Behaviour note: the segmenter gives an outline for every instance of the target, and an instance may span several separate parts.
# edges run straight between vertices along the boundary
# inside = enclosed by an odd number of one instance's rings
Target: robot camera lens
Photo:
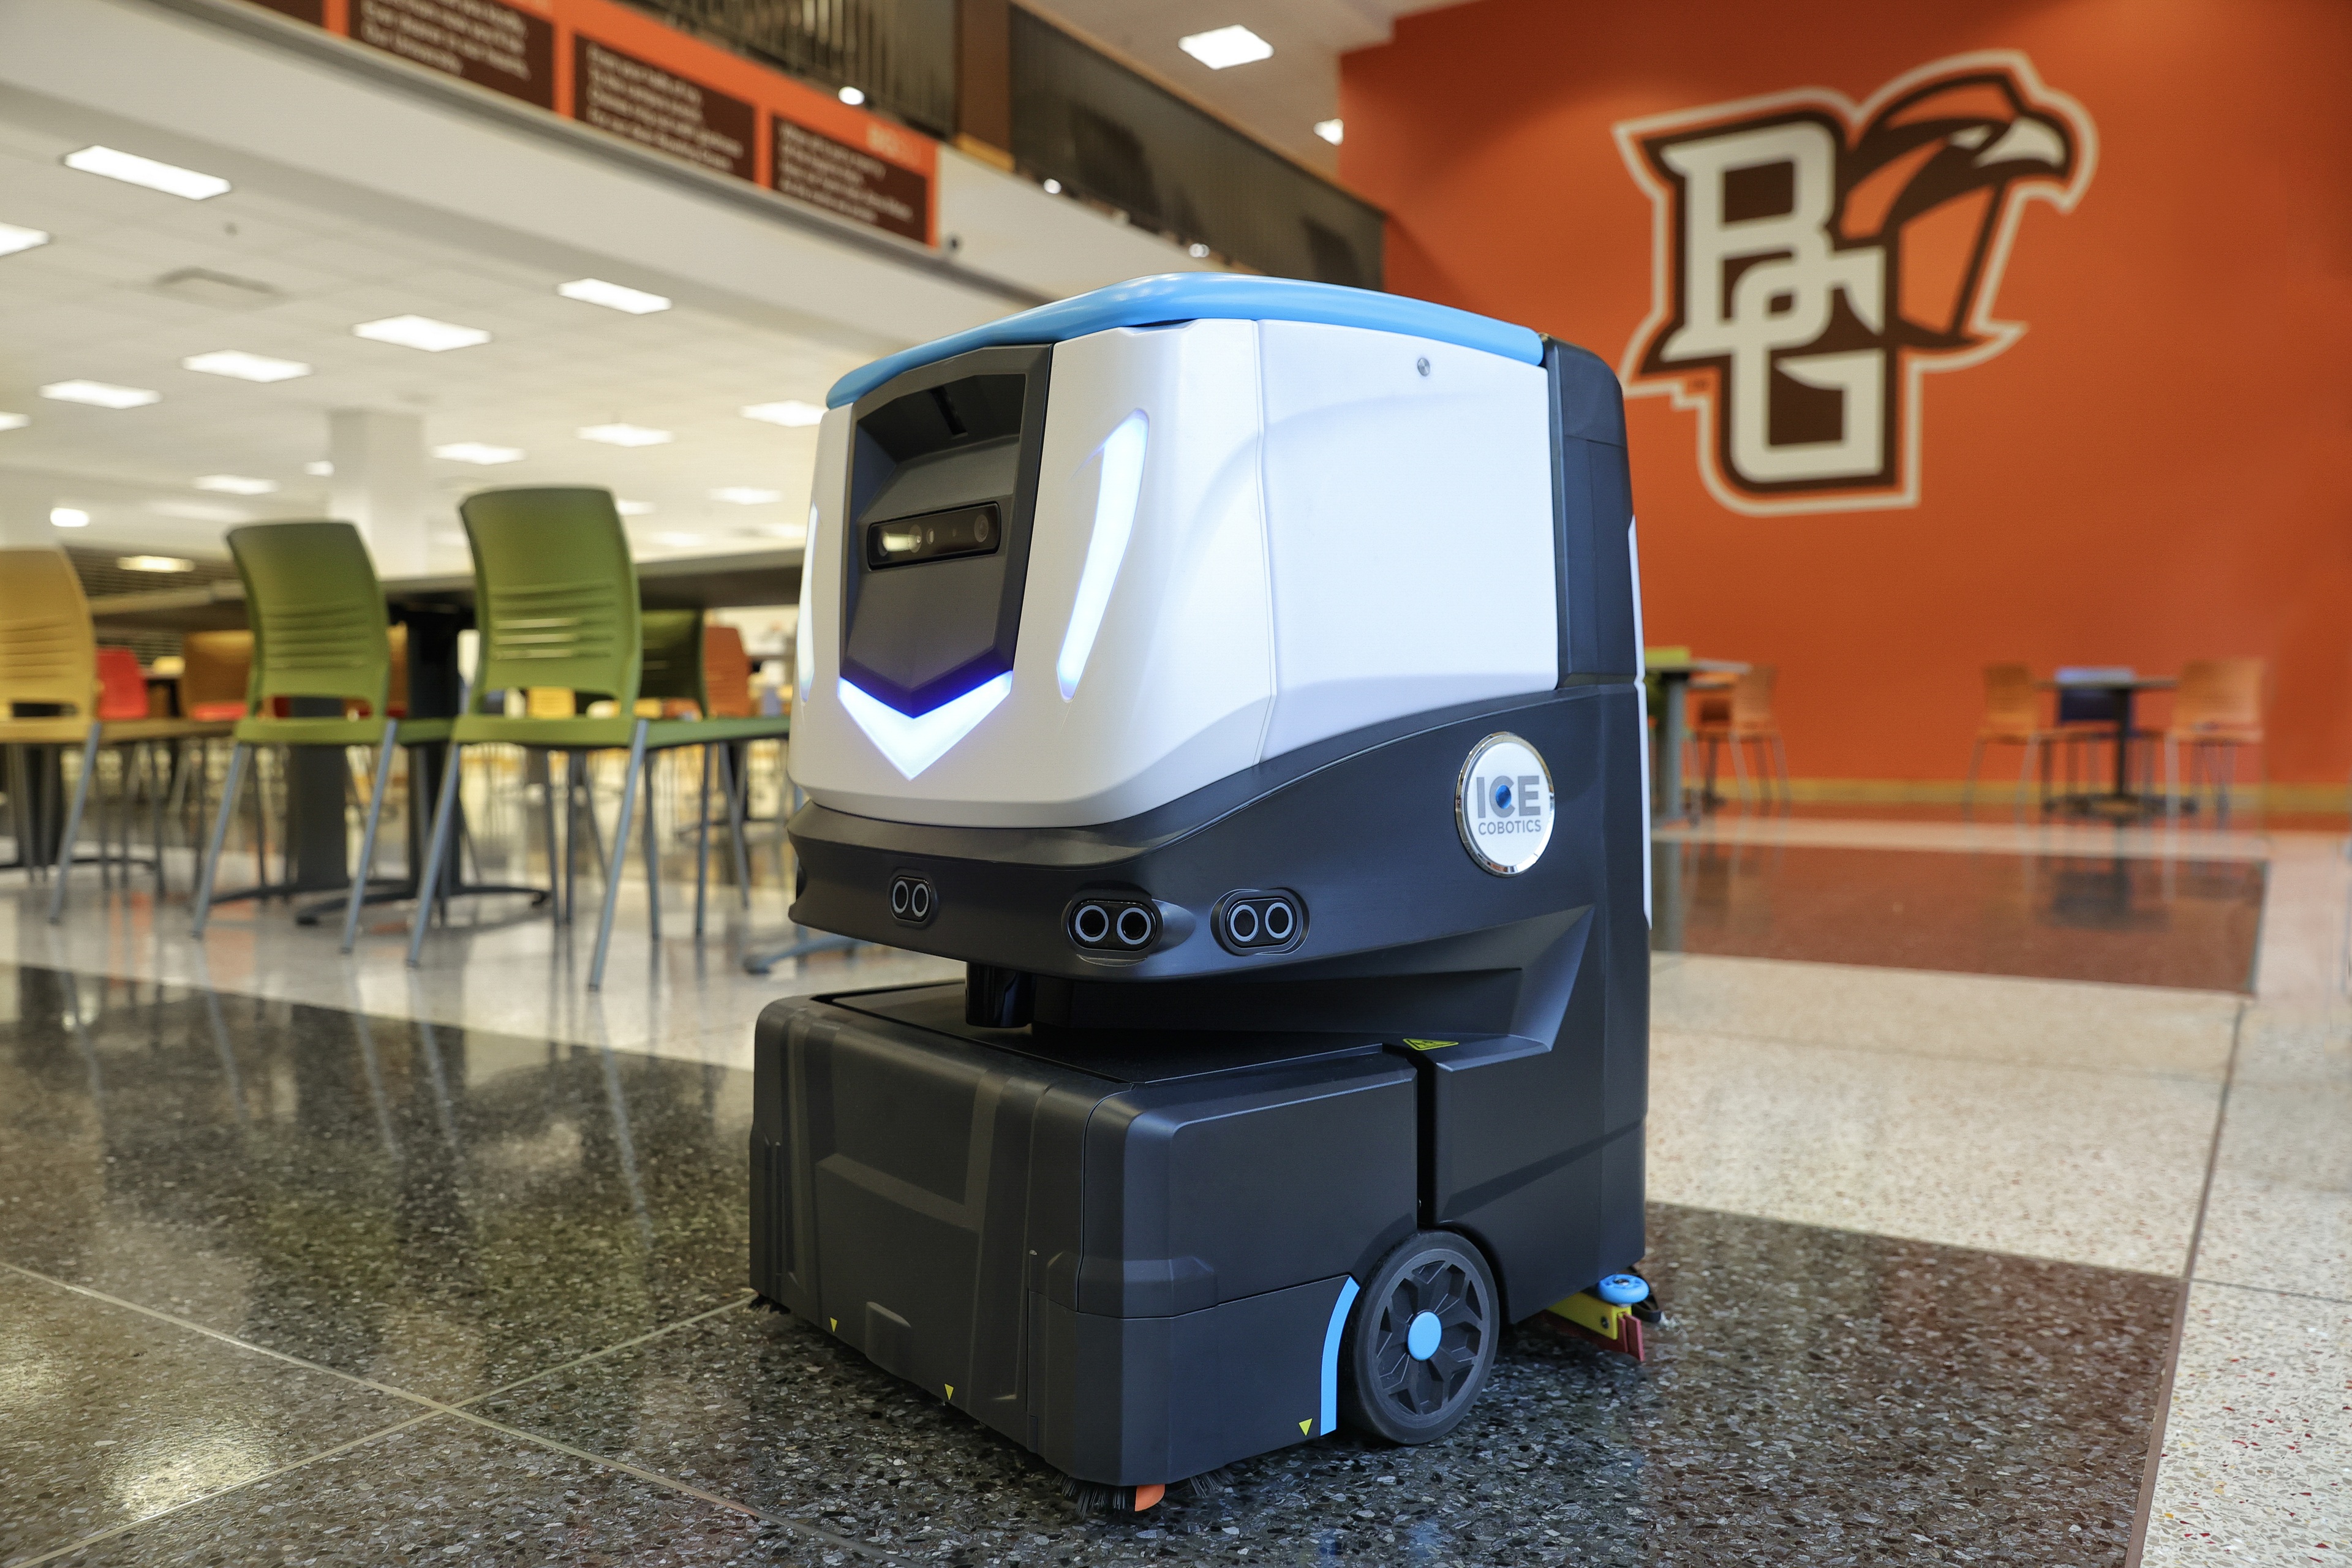
[[[1255,905],[1244,902],[1233,905],[1226,915],[1227,931],[1236,943],[1248,944],[1257,940],[1260,932],[1260,918]]]
[[[1150,912],[1140,906],[1129,906],[1120,911],[1117,919],[1116,929],[1118,939],[1123,945],[1132,948],[1146,945],[1154,935],[1155,921]]]
[[[972,535],[976,543],[985,544],[990,542],[992,532],[992,522],[989,516],[982,512],[974,521],[972,528]]]
[[[1110,934],[1112,923],[1108,911],[1100,905],[1089,903],[1082,906],[1076,911],[1072,921],[1072,931],[1082,944],[1092,946],[1101,944]]]
[[[932,893],[928,884],[916,880],[910,884],[908,899],[908,912],[913,918],[919,921],[928,918],[932,909]]]
[[[1286,900],[1275,900],[1268,903],[1264,911],[1262,925],[1266,938],[1274,942],[1286,941],[1294,931],[1296,925],[1295,912]]]
[[[894,880],[890,889],[890,908],[895,916],[905,917],[909,911],[911,890],[908,879],[902,878]]]

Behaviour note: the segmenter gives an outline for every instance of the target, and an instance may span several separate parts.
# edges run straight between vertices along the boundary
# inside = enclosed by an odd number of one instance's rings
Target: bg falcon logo
[[[1914,506],[1919,498],[1920,375],[1975,364],[2000,353],[2025,330],[1990,315],[2024,205],[2034,198],[2071,212],[2095,166],[2095,129],[2079,103],[2042,86],[2024,55],[2002,51],[1951,57],[1892,80],[1859,107],[1828,89],[1806,89],[1618,124],[1615,134],[1630,170],[1654,204],[1654,309],[1629,346],[1621,374],[1630,394],[1665,394],[1699,415],[1700,468],[1712,493],[1728,508],[1756,515]]]

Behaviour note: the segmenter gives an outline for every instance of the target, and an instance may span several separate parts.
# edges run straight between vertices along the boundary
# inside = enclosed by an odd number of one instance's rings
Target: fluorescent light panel
[[[193,200],[206,200],[228,192],[233,186],[225,179],[100,145],[91,145],[65,155],[63,161],[68,167]]]
[[[614,503],[616,511],[624,517],[646,515],[656,510],[652,503],[637,500],[617,499]]]
[[[676,439],[671,431],[634,426],[623,422],[579,428],[576,433],[581,439],[625,447],[637,447],[665,444]]]
[[[1237,24],[1179,38],[1179,47],[1212,69],[1223,69],[1269,58],[1273,51],[1271,45],[1246,26]]]
[[[757,505],[772,503],[783,500],[782,492],[762,488],[737,486],[716,489],[709,492],[710,499],[740,505]]]
[[[458,442],[435,447],[431,452],[436,458],[482,466],[493,466],[520,460],[527,454],[521,449],[477,442]]]
[[[56,507],[50,510],[48,516],[51,525],[61,528],[81,528],[89,525],[90,518],[89,511],[78,508]]]
[[[490,342],[491,334],[486,331],[412,314],[359,323],[352,329],[354,335],[366,339],[436,353]]]
[[[190,371],[265,384],[302,377],[312,374],[313,367],[307,363],[235,350],[223,350],[190,356],[182,360],[182,367]]]
[[[787,427],[803,427],[814,426],[821,422],[824,413],[824,406],[794,399],[741,406],[740,413],[745,417]]]
[[[633,314],[646,314],[671,309],[673,301],[667,297],[593,278],[566,281],[558,286],[557,292],[563,297]]]
[[[275,481],[265,479],[229,474],[214,474],[200,477],[193,481],[195,488],[214,492],[240,495],[257,495],[272,493],[279,488]]]
[[[45,384],[38,389],[41,395],[51,399],[121,410],[151,405],[159,401],[161,395],[155,391],[86,380],[72,380]]]
[[[194,563],[189,559],[147,554],[117,557],[116,565],[125,570],[156,573],[186,573],[194,570]]]
[[[0,255],[15,254],[47,244],[52,237],[49,233],[37,229],[0,223]]]
[[[321,478],[331,477],[335,472],[333,465],[330,460],[318,460],[307,463],[303,467],[303,470],[306,475]]]
[[[31,422],[29,416],[11,412],[0,412],[0,433],[24,427]]]

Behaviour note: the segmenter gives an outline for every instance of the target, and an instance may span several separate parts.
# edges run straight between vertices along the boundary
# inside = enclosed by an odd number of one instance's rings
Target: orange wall
[[[1616,122],[1797,88],[1832,88],[1857,102],[1902,73],[1966,50],[2016,49],[2095,122],[2098,163],[2074,211],[2028,202],[1991,314],[2027,330],[1997,358],[1923,379],[1921,496],[1916,506],[1790,517],[1741,515],[1716,500],[1700,479],[1696,416],[1656,395],[1628,402],[1649,641],[1776,664],[1793,771],[1812,777],[1952,779],[1963,771],[1988,660],[2124,664],[2163,674],[2199,656],[2258,654],[2273,662],[2272,779],[2342,783],[2352,769],[2352,6],[2340,0],[2090,0],[1925,5],[1871,0],[1479,0],[1402,19],[1392,42],[1343,61],[1344,178],[1391,211],[1389,288],[1534,325],[1621,363],[1652,300],[1652,207],[1612,136]]]

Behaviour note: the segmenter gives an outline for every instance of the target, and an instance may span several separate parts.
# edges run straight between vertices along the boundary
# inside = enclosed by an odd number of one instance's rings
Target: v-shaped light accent
[[[965,737],[1010,694],[1013,676],[1008,671],[949,702],[915,718],[902,714],[843,678],[838,682],[838,699],[851,718],[905,778],[911,780],[931,765]]]

